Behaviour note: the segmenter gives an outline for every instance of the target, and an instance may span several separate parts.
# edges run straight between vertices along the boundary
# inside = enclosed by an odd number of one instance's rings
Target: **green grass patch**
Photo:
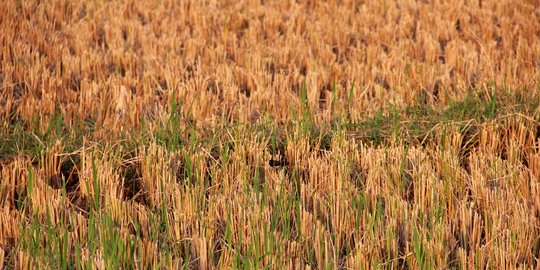
[[[527,94],[523,91],[512,93],[493,92],[470,92],[464,99],[451,101],[448,105],[443,107],[425,106],[420,105],[398,109],[394,107],[387,109],[381,110],[359,122],[351,122],[345,123],[346,130],[354,133],[354,137],[374,145],[380,145],[384,143],[399,141],[407,143],[419,143],[429,141],[432,129],[440,123],[456,123],[466,126],[469,121],[474,121],[478,124],[495,121],[509,115],[520,114],[532,117],[535,121],[539,121],[539,115],[533,115],[540,104],[540,97],[536,94]]]

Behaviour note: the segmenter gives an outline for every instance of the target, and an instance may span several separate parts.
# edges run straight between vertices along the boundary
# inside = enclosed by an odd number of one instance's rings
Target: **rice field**
[[[6,0],[0,3],[0,269],[540,269],[540,2],[532,0],[366,1],[342,0],[315,1],[213,0],[194,1]]]

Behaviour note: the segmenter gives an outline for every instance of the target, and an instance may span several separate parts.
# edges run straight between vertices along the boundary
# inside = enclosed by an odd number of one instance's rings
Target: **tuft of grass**
[[[457,124],[466,130],[472,121],[477,125],[494,121],[502,121],[506,116],[519,115],[533,115],[540,104],[538,94],[531,93],[525,98],[523,93],[507,93],[493,90],[487,94],[483,91],[472,91],[461,100],[453,100],[444,108],[420,105],[398,109],[394,106],[389,113],[384,113],[384,110],[380,110],[374,115],[356,123],[345,123],[346,128],[351,136],[374,145],[381,145],[396,140],[408,143],[426,143],[433,138],[433,130],[442,123],[452,123]]]

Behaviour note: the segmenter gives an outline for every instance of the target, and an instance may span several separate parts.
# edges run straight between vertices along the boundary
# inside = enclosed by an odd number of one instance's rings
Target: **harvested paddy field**
[[[536,1],[433,1],[250,1],[86,1],[76,0],[26,1],[5,0],[0,3],[0,269],[529,269],[540,268],[540,3]]]

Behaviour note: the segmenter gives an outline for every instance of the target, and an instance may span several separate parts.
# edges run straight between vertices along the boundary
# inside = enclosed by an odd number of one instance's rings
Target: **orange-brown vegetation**
[[[359,269],[540,268],[540,3],[536,1],[283,1],[82,1],[78,0],[26,1],[0,1],[0,129],[2,136],[0,158],[0,268],[181,268]],[[490,117],[468,117],[475,107],[461,109],[460,119],[443,119],[445,108],[455,108],[472,93],[478,94],[480,101],[466,104],[488,104],[477,112]],[[391,108],[398,111],[395,120],[381,116],[373,124],[349,128]],[[415,119],[406,108],[436,108]],[[22,150],[33,140],[33,155]],[[367,134],[366,128],[381,130]]]

